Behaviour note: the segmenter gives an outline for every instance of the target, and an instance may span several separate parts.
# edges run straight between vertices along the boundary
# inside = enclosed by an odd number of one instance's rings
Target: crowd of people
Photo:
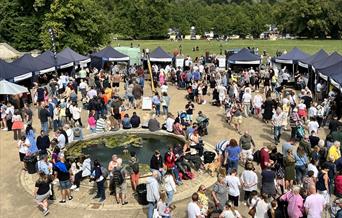
[[[240,196],[243,192],[243,204],[249,207],[249,214],[254,217],[321,217],[324,211],[329,211],[337,217],[341,216],[342,196],[342,162],[341,153],[342,127],[341,118],[342,104],[341,93],[335,89],[327,93],[325,85],[319,81],[313,91],[307,88],[305,84],[300,86],[299,92],[289,88],[291,76],[285,69],[280,70],[269,68],[261,72],[252,68],[235,73],[230,69],[226,72],[220,71],[212,65],[204,65],[201,58],[193,63],[188,56],[184,69],[174,68],[170,65],[162,67],[155,64],[152,68],[153,81],[158,89],[152,96],[153,114],[149,113],[138,114],[136,110],[141,108],[145,82],[144,71],[141,67],[133,66],[123,73],[113,64],[108,69],[99,71],[95,68],[81,68],[73,78],[66,74],[54,75],[48,80],[46,74],[31,90],[31,98],[26,95],[16,96],[1,104],[1,126],[3,130],[12,131],[14,140],[18,141],[19,157],[26,171],[25,159],[34,156],[39,158],[37,165],[39,177],[35,185],[35,199],[45,215],[49,214],[48,199],[55,199],[54,187],[58,178],[61,194],[60,204],[73,200],[72,192],[78,191],[82,180],[89,179],[97,184],[97,192],[94,198],[102,202],[106,199],[104,184],[108,178],[110,194],[114,196],[117,204],[128,205],[126,176],[129,180],[133,191],[140,185],[139,162],[134,152],[130,153],[131,157],[128,164],[124,164],[118,154],[114,154],[107,167],[86,155],[73,159],[66,157],[64,152],[69,143],[83,139],[86,131],[94,134],[122,129],[145,128],[152,132],[162,130],[185,137],[186,143],[171,145],[166,153],[162,155],[157,149],[150,161],[151,175],[146,182],[148,209],[148,217],[171,217],[175,207],[172,203],[177,187],[182,185],[184,180],[194,179],[195,173],[203,173],[212,160],[206,161],[210,152],[205,150],[202,137],[208,134],[209,118],[201,111],[194,110],[199,105],[209,103],[214,107],[224,107],[226,122],[240,134],[239,138],[223,139],[216,144],[217,174],[217,182],[207,192],[207,187],[201,185],[197,192],[193,194],[187,208],[189,218],[209,217],[215,213],[224,218],[241,217],[239,210]],[[261,120],[268,126],[272,126],[273,143],[264,143],[261,149],[258,149],[251,132],[241,130],[242,121],[251,116]],[[187,104],[178,111],[170,112],[169,107],[172,98],[168,92],[170,84],[186,91]],[[34,105],[37,109],[41,132],[36,138],[33,126]],[[327,126],[330,131],[326,138],[319,137],[319,133]],[[288,140],[281,145],[281,152],[276,148],[283,138]],[[298,83],[302,84],[304,77],[295,75]],[[120,96],[120,87],[124,84],[125,94]],[[258,177],[257,164],[261,169],[261,181]],[[284,137],[286,130],[290,130],[290,137]],[[86,110],[87,120],[82,119]],[[166,119],[160,124],[161,115]]]

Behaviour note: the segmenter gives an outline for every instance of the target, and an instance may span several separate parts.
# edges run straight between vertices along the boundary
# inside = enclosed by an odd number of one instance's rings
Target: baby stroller
[[[296,140],[300,141],[301,140],[303,139],[305,134],[305,130],[303,126],[301,124],[297,126],[296,133],[296,137],[295,135]]]
[[[186,127],[190,126],[190,124],[187,117],[188,117],[186,113],[185,112],[181,112],[178,116],[179,116],[181,125],[185,126]]]
[[[209,119],[207,118],[198,123],[198,132],[200,136],[208,135],[208,131],[207,128],[209,124]]]

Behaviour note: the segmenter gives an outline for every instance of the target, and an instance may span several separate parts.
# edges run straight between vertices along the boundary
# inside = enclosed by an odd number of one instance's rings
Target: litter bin
[[[147,199],[147,191],[146,184],[139,184],[136,189],[137,195],[137,200],[140,205],[146,205],[148,204]]]
[[[205,151],[204,154],[204,164],[208,163],[212,163],[215,158],[216,154],[213,152],[209,151]]]
[[[30,156],[25,156],[24,159],[24,163],[26,164],[26,168],[29,174],[33,174],[37,172],[36,164],[37,162],[37,157],[36,155],[32,155]]]

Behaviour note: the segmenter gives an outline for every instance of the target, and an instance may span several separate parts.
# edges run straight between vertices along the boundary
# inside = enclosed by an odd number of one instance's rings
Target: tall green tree
[[[82,53],[86,53],[101,45],[107,44],[110,40],[109,36],[110,30],[106,17],[103,12],[103,8],[94,0],[54,0],[50,7],[50,11],[45,16],[44,22],[41,29],[40,38],[43,44],[43,48],[47,49],[51,49],[51,40],[48,29],[52,28],[55,34],[55,38],[57,50],[61,49],[68,46]]]
[[[16,48],[23,51],[29,51],[33,49],[40,48],[41,44],[39,37],[40,29],[43,17],[41,11],[35,11],[33,7],[34,1],[26,0],[28,1],[20,0],[0,0],[0,41],[8,42],[9,43]]]

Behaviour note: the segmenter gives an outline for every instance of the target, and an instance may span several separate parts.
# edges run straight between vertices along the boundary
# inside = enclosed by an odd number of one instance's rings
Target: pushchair
[[[190,122],[188,121],[188,117],[186,113],[185,112],[181,112],[178,116],[179,116],[181,125],[186,127],[190,126]]]

